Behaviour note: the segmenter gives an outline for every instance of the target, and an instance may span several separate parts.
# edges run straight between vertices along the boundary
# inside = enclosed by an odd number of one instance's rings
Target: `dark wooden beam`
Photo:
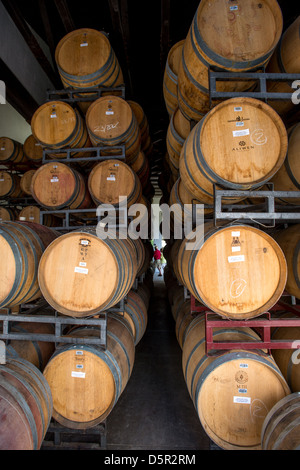
[[[54,70],[52,66],[38,42],[36,38],[33,33],[24,19],[20,10],[15,0],[3,0],[3,3],[6,9],[32,52],[42,68],[54,86],[61,86],[59,79]]]
[[[51,23],[49,17],[46,2],[46,0],[38,0],[39,9],[44,29],[47,43],[50,50],[51,56],[52,58],[53,64],[55,67],[55,52],[56,46],[52,31]]]
[[[161,0],[161,23],[160,46],[160,60],[161,84],[163,83],[163,76],[168,53],[170,48],[170,0]],[[161,100],[163,99],[163,95],[162,90],[161,93]],[[163,87],[161,86],[161,90]]]
[[[54,0],[56,6],[66,31],[68,33],[76,29],[75,25],[66,0]]]
[[[7,66],[0,58],[1,79],[5,82],[6,88],[6,100],[23,116],[26,121],[30,124],[32,116],[39,105],[38,104]]]
[[[132,85],[132,80],[131,76],[129,52],[128,48],[129,46],[129,32],[128,15],[128,11],[127,0],[121,0],[121,7],[119,1],[120,0],[108,0],[111,16],[112,23],[114,32],[118,45],[118,50],[115,52],[120,63],[125,81],[129,89],[129,93],[133,94]],[[123,51],[123,55],[118,54],[118,51]]]

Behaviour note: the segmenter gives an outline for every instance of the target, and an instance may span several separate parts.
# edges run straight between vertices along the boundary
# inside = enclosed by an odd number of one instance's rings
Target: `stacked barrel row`
[[[176,242],[163,251],[170,267],[164,273],[177,339],[182,351],[182,367],[187,386],[201,423],[210,438],[220,447],[226,449],[261,449],[261,432],[265,418],[274,405],[292,391],[299,391],[299,364],[297,351],[286,349],[272,350],[272,355],[258,348],[250,351],[240,349],[236,350],[206,351],[205,311],[210,311],[209,320],[216,320],[221,317],[231,319],[254,318],[271,308],[281,298],[290,267],[288,252],[279,247],[280,236],[291,239],[292,234],[289,229],[280,231],[275,240],[264,232],[249,226],[234,225],[229,227],[214,228],[212,224],[205,224],[205,229],[201,244],[192,250],[186,250],[188,240]],[[229,321],[227,327],[213,329],[213,341],[236,341],[242,343],[261,341],[260,336],[251,328],[232,326]],[[300,340],[300,327],[284,327],[272,328],[271,340]],[[197,305],[204,308],[202,313],[192,311],[191,299],[185,297],[184,286],[195,296]],[[275,318],[298,318],[287,311],[274,313]],[[251,415],[257,403],[265,403],[258,415]],[[242,247],[238,255],[232,254],[232,247]],[[299,238],[299,225],[290,227],[295,231],[297,226]],[[271,269],[269,273],[265,271],[266,265]],[[243,435],[239,434],[243,427]]]
[[[184,143],[194,127],[199,123],[198,130],[202,127],[201,138],[218,153],[220,149],[214,146],[218,139],[224,145],[222,134],[223,130],[212,117],[213,108],[217,107],[216,114],[222,113],[227,105],[219,100],[209,100],[208,67],[216,67],[218,71],[233,72],[246,72],[260,65],[268,66],[267,72],[300,73],[300,65],[295,53],[300,49],[298,38],[300,16],[282,34],[282,15],[277,1],[258,4],[252,12],[251,1],[241,6],[224,5],[221,9],[218,3],[201,2],[196,12],[186,39],[178,42],[170,49],[165,69],[163,88],[166,106],[170,120],[166,136],[167,152],[165,156],[165,172],[162,184],[166,186],[165,199],[169,197],[172,189],[179,178],[187,191],[191,192],[191,184],[185,180],[185,172],[179,166],[180,156]],[[234,124],[231,149],[226,150],[231,154],[228,170],[223,173],[229,158],[217,170],[217,179],[215,164],[204,154],[199,168],[204,175],[218,186],[233,189],[242,189],[245,173],[250,174],[251,170],[241,165],[242,155],[253,153],[253,141],[255,149],[259,146],[269,147],[270,139],[265,133],[266,125],[261,122],[259,127],[247,129],[247,122],[243,121],[247,105],[244,100],[234,103],[234,111],[230,117],[222,116],[224,126],[227,119]],[[277,169],[267,178],[274,184],[275,190],[299,190],[300,177],[296,157],[291,147],[291,153],[284,163],[279,159]],[[285,100],[268,101],[270,106],[265,108],[266,119],[278,119],[276,113],[271,114],[273,108],[285,120],[288,133],[294,141],[295,135],[291,136],[295,122],[291,125],[287,110],[293,110],[294,105],[291,99]],[[217,91],[246,92],[254,89],[255,83],[244,80],[217,80],[216,85]],[[196,181],[197,191],[192,191],[192,196],[203,203],[212,204],[211,189]],[[280,82],[268,81],[268,91],[294,92],[290,82]],[[239,173],[234,187],[228,175],[234,171]],[[206,134],[205,127],[209,122],[215,127],[212,135]],[[257,182],[263,184],[262,176],[268,175],[262,170]],[[256,181],[248,179],[249,187],[254,188]],[[275,64],[276,60],[280,62],[280,71]],[[223,150],[219,159],[225,159]],[[195,143],[194,153],[197,154],[198,150]],[[242,132],[249,129],[249,135]],[[246,42],[251,40],[251,46]],[[186,160],[192,158],[187,155]],[[231,164],[235,167],[232,171]],[[268,149],[269,153],[274,149]]]
[[[224,204],[258,204],[262,201],[241,198],[238,190],[267,189],[266,183],[273,183],[275,191],[299,191],[300,175],[298,165],[300,128],[297,122],[290,129],[286,124],[281,107],[282,101],[269,103],[247,97],[247,90],[254,90],[255,82],[243,81],[217,81],[217,91],[245,92],[243,97],[209,102],[209,67],[216,67],[218,71],[237,72],[254,71],[257,66],[266,66],[270,62],[268,71],[273,71],[270,58],[278,55],[278,49],[284,54],[285,72],[300,72],[299,64],[294,59],[294,68],[288,68],[292,51],[299,42],[286,39],[299,29],[299,17],[282,37],[282,15],[277,2],[263,2],[254,6],[250,1],[234,5],[202,1],[196,12],[186,39],[175,44],[170,50],[165,71],[163,89],[167,111],[170,119],[166,137],[165,171],[161,181],[165,202],[172,206],[170,227],[173,237],[163,251],[168,263],[164,276],[179,344],[182,349],[182,368],[187,387],[204,430],[217,445],[225,449],[260,449],[264,420],[270,410],[293,389],[290,372],[294,368],[293,377],[297,375],[298,360],[293,362],[293,350],[274,350],[270,356],[258,348],[253,350],[226,350],[209,353],[206,347],[205,313],[192,312],[191,299],[184,294],[189,293],[204,312],[209,311],[212,319],[242,320],[256,318],[273,307],[281,298],[285,291],[299,300],[300,259],[299,254],[300,224],[292,224],[286,229],[280,226],[272,232],[245,224],[221,222],[215,225],[211,217],[214,210],[214,188],[236,190],[236,197],[221,199]],[[229,322],[226,328],[213,328],[214,341],[235,341],[242,343],[261,340],[252,328],[232,327]],[[300,328],[279,328],[271,332],[274,339],[299,339]],[[299,199],[282,199],[276,204],[295,205],[296,212]],[[196,223],[192,231],[192,204],[198,204]],[[281,312],[282,319],[290,315],[286,312]]]
[[[41,371],[51,395],[51,416],[67,428],[86,429],[104,421],[113,408],[128,382],[133,368],[136,346],[143,337],[147,324],[147,313],[153,277],[148,269],[152,258],[151,244],[118,229],[117,234],[101,236],[96,227],[82,227],[72,232],[62,233],[33,222],[2,222],[0,239],[5,257],[1,274],[1,307],[16,308],[22,304],[42,298],[60,315],[86,320],[105,313],[106,321],[106,347],[98,347],[93,340],[101,334],[98,327],[70,327],[63,334],[74,338],[74,343],[57,344],[30,340],[31,333],[54,334],[54,325],[22,322],[22,313],[19,322],[14,323],[12,330],[28,333],[28,341],[10,341],[6,353],[15,360],[27,360]],[[61,210],[65,208],[86,209],[108,204],[118,209],[119,196],[127,196],[128,207],[138,202],[147,208],[153,192],[149,179],[151,146],[147,119],[140,105],[111,93],[111,87],[123,84],[122,74],[116,57],[105,35],[96,31],[87,29],[73,32],[59,43],[56,56],[59,70],[64,85],[77,88],[101,85],[109,90],[102,98],[96,99],[97,95],[93,96],[89,103],[80,103],[77,109],[63,101],[50,101],[39,107],[31,119],[32,134],[24,144],[24,148],[30,147],[36,159],[34,167],[21,172],[19,177],[39,208]],[[76,157],[92,157],[94,147],[102,147],[104,161],[76,161]],[[74,148],[91,147],[90,153],[71,151],[72,163],[66,163],[60,158],[66,156],[66,148]],[[19,436],[10,431],[10,448],[20,448]],[[46,149],[52,151],[53,163],[42,163],[42,152]],[[119,159],[117,145],[125,145],[125,161]],[[28,448],[40,448],[42,433],[36,446],[24,439],[24,446]],[[80,85],[72,75],[72,70],[80,76]],[[3,448],[7,447],[7,438],[1,436]],[[7,416],[12,413],[12,407],[6,410]],[[47,313],[49,307],[44,311],[36,312],[42,315]],[[85,78],[85,74],[92,80],[89,84]],[[80,343],[82,337],[91,341]],[[90,78],[94,69],[97,76]]]

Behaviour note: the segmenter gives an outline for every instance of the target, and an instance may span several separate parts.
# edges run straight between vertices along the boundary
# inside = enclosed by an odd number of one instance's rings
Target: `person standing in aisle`
[[[154,255],[153,253],[154,261],[154,268],[159,270],[159,275],[157,276],[162,276],[161,267],[161,253],[156,244],[154,247]]]

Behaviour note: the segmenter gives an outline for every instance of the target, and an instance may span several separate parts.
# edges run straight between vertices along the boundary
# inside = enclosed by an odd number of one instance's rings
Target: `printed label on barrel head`
[[[80,267],[75,267],[74,272],[84,274],[88,274],[88,269]]]
[[[72,377],[81,378],[85,378],[85,374],[84,372],[72,371],[71,374]]]
[[[249,129],[243,129],[245,130],[232,131],[233,135],[233,137],[239,137],[249,135],[250,133]]]
[[[233,398],[233,402],[235,403],[244,404],[251,404],[251,398],[249,397],[234,396]]]
[[[243,255],[237,255],[235,256],[229,256],[228,258],[228,262],[230,263],[241,262],[245,261],[245,256]]]

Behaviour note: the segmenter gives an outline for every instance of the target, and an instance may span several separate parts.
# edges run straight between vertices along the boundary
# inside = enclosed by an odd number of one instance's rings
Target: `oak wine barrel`
[[[141,132],[135,115],[129,103],[119,96],[104,96],[94,101],[89,108],[86,115],[86,123],[92,144],[95,146],[105,146],[110,147],[124,145],[125,149],[126,163],[130,164],[135,161],[141,148]],[[102,155],[112,156],[116,155],[120,155],[120,150],[111,148],[103,150]]]
[[[188,223],[192,225],[193,215],[193,205],[195,210],[195,216],[197,210],[197,221],[202,216],[212,213],[213,209],[209,207],[204,207],[204,202],[194,197],[186,188],[182,182],[181,178],[179,177],[173,186],[170,193],[169,203],[171,210],[171,229],[172,227],[174,232],[174,227],[184,226],[188,227]]]
[[[97,236],[96,230],[90,229],[81,229],[62,235],[47,247],[39,263],[39,285],[43,295],[47,302],[60,313],[75,317],[83,317],[95,314],[117,304],[130,290],[134,282],[137,272],[136,252],[132,240],[119,238],[110,238],[109,231],[106,238],[102,239]]]
[[[46,335],[55,335],[55,324],[49,323],[25,322],[19,321],[21,322],[14,322],[11,328],[11,333],[19,333],[27,336],[28,339],[24,340],[16,339],[18,340],[9,340],[8,345],[10,349],[10,353],[15,355],[29,362],[39,369],[42,372],[53,353],[55,348],[55,342],[31,340],[31,334]],[[38,312],[38,316],[42,314],[42,312]]]
[[[27,160],[23,150],[23,145],[19,142],[13,139],[6,137],[0,137],[0,163],[10,163],[17,164],[26,162]]]
[[[49,426],[53,407],[51,392],[48,383],[39,370],[28,361],[18,358],[11,358],[7,357],[5,365],[0,365],[0,414],[1,418],[0,439],[0,450],[39,450]]]
[[[38,206],[34,205],[29,205],[31,206],[27,206],[23,207],[19,213],[18,219],[21,221],[25,221],[32,222],[39,224],[41,224],[40,215],[41,210]],[[42,225],[49,227],[56,227],[61,225],[62,224],[61,219],[57,216],[53,214],[45,214],[44,212],[43,216]]]
[[[0,225],[0,239],[1,251],[3,254],[3,261],[0,268],[1,289],[0,290],[0,307],[11,307],[31,301],[42,296],[38,284],[38,264],[43,252],[50,242],[58,236],[56,232],[44,226],[30,222],[21,222],[2,222]]]
[[[124,312],[120,312],[125,318],[128,322],[132,331],[135,346],[140,342],[144,335],[146,330],[148,319],[147,308],[144,300],[138,291],[130,290],[126,297],[126,300],[124,308]]]
[[[287,276],[286,289],[289,294],[294,296],[300,300],[300,224],[293,224],[282,230],[274,234],[274,237],[276,241],[281,248],[285,256],[287,264]]]
[[[150,155],[153,149],[153,145],[150,134],[149,123],[146,115],[143,108],[140,104],[136,102],[131,100],[127,100],[127,102],[131,107],[136,118],[140,129],[141,139],[141,151],[145,153],[146,157]]]
[[[139,179],[136,173],[125,162],[115,159],[111,159],[102,161],[93,167],[88,178],[88,186],[89,192],[94,202],[97,206],[101,204],[108,204],[114,206],[124,205],[124,202],[120,201],[123,197],[127,197],[127,206],[130,207],[131,205],[139,202],[142,196],[142,187]]]
[[[91,147],[91,144],[84,120],[80,115],[79,111],[66,102],[60,101],[48,101],[39,107],[35,112],[31,120],[31,125],[32,133],[37,141],[45,148],[52,150],[62,150],[66,148],[78,148]],[[91,155],[87,152],[81,151],[71,152],[71,157],[87,157]],[[46,157],[60,158],[65,157],[67,153],[51,153]]]
[[[70,344],[58,346],[54,354],[48,363],[44,371],[44,375],[51,389],[53,400],[53,416],[59,423],[70,428],[79,429],[87,429],[96,425],[104,420],[112,410],[126,386],[130,377],[134,363],[135,348],[131,330],[126,320],[117,314],[107,313],[107,345],[106,349],[93,344],[80,344],[78,337],[99,337],[99,330],[95,327],[78,327],[69,332],[67,336],[77,338],[78,344]]]
[[[289,386],[292,392],[300,392],[300,377],[299,373],[300,369],[299,360],[300,349],[273,349],[272,354],[277,364]],[[300,342],[300,326],[289,327],[285,326],[274,327],[271,332],[271,339],[275,341],[295,341],[298,345]],[[299,316],[287,311],[277,312],[276,318],[284,320],[289,319],[299,319]]]
[[[92,202],[84,176],[76,170],[65,164],[60,162],[54,162],[42,165],[34,174],[31,183],[31,193],[36,202],[41,206],[47,209],[62,209],[68,207],[71,209],[82,209],[89,208]]]
[[[147,185],[150,178],[150,167],[148,159],[143,151],[140,151],[137,157],[137,158],[130,166],[132,169],[137,175],[141,183],[142,187],[142,189],[146,188]]]
[[[178,88],[178,73],[180,61],[181,61],[182,51],[185,40],[181,40],[174,44],[169,50],[165,67],[163,81],[163,94],[166,108],[170,118],[178,105],[178,100],[177,96]]]
[[[262,430],[261,437],[261,442],[262,450],[300,450],[300,392],[296,392],[288,395],[277,402],[271,409],[265,419]]]
[[[281,36],[283,21],[281,10],[276,0],[264,0],[254,5],[252,0],[245,0],[242,5],[223,2],[216,0],[206,0],[200,2],[192,22],[183,47],[183,51],[178,73],[178,104],[183,114],[189,119],[198,121],[210,110],[209,87],[209,67],[216,68],[220,71],[231,72],[251,72],[267,64]],[[217,81],[216,86],[217,91],[241,92],[252,88],[253,82],[241,80]]]
[[[88,28],[82,28],[73,31],[64,36],[57,45],[55,53],[55,59],[62,82],[65,88],[70,88],[77,89],[99,87],[116,87],[122,85],[124,81],[122,71],[119,62],[107,36],[102,32]],[[90,101],[94,101],[97,96],[95,93],[90,92],[88,93],[81,93],[77,96],[87,99],[87,102],[77,102],[84,113],[90,105]]]
[[[300,191],[300,157],[299,159],[300,151],[300,123],[298,123],[288,130],[288,148],[286,157],[284,163],[275,175],[271,178],[270,182],[273,183],[275,191]],[[286,204],[292,204],[300,205],[300,197],[296,198],[284,198],[278,198],[278,202]]]
[[[10,199],[13,198],[20,198],[24,196],[24,192],[22,190],[20,185],[20,181],[21,177],[17,173],[13,173],[8,171],[1,171],[0,174],[0,198],[4,198],[9,197]]]
[[[34,168],[33,170],[29,170],[27,171],[21,176],[20,181],[20,187],[24,194],[32,196],[31,195],[31,183],[34,173],[35,175],[36,170]]]
[[[266,69],[266,73],[277,73],[300,74],[300,38],[299,34],[300,22],[300,14],[288,27],[283,33]],[[291,98],[286,100],[268,100],[268,102],[280,115],[284,115],[291,111],[295,105],[292,101],[292,95],[296,89],[291,87],[292,82],[282,81],[277,82],[272,80],[267,82],[267,91],[274,93],[291,93]]]
[[[244,190],[258,188],[271,179],[283,164],[287,150],[287,133],[284,123],[275,111],[262,101],[246,97],[228,99],[213,108],[199,123],[195,125],[185,142],[182,149],[179,163],[180,175],[183,183],[191,193],[207,203],[213,203],[213,186],[215,182],[217,188]]]
[[[17,212],[14,208],[8,207],[0,207],[0,222],[5,221],[13,221],[17,218],[18,210]]]
[[[225,450],[259,450],[261,446],[261,432],[265,417],[273,406],[291,392],[272,356],[258,349],[250,351],[237,349],[221,351],[215,355],[206,353],[205,327],[205,314],[198,314],[186,329],[182,355],[182,368],[187,387],[203,428],[212,441]],[[214,341],[237,341],[242,343],[260,341],[259,336],[250,328],[238,327],[232,328],[214,328],[213,337]]]
[[[38,166],[42,163],[43,155],[43,148],[40,142],[37,141],[35,137],[31,134],[26,139],[23,145],[23,150],[29,162],[37,166]]]
[[[255,317],[267,311],[278,301],[284,290],[287,277],[287,264],[282,250],[273,238],[264,232],[251,226],[243,225],[238,225],[215,227],[213,223],[204,223],[203,234],[198,229],[196,241],[194,238],[195,230],[183,240],[178,251],[177,266],[183,283],[194,297],[213,311],[223,316],[234,319],[245,319]]]
[[[171,168],[179,169],[179,161],[181,152],[184,142],[188,136],[191,130],[191,124],[189,120],[187,120],[178,107],[177,107],[171,116],[167,131],[166,144],[169,157],[172,164]]]

